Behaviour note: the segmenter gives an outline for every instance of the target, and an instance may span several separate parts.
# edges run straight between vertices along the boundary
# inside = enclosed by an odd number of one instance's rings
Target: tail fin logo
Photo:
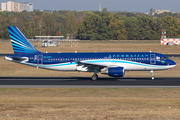
[[[16,53],[37,53],[38,51],[31,45],[27,39],[21,32],[17,27],[13,26],[8,26],[9,35],[11,40],[12,46],[15,54]]]

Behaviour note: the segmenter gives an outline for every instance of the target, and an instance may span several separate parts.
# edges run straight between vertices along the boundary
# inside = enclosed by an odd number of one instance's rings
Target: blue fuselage
[[[93,65],[112,66],[121,66],[125,68],[125,70],[157,70],[168,69],[173,67],[177,64],[172,60],[168,59],[165,55],[159,53],[149,52],[110,52],[106,53],[102,52],[103,53],[45,53],[25,54],[17,54],[6,57],[22,58],[26,58],[26,60],[24,61],[19,61],[15,60],[15,62],[19,62],[23,64],[39,67],[47,69],[62,70],[77,70],[77,65],[81,63],[81,62],[84,63]]]

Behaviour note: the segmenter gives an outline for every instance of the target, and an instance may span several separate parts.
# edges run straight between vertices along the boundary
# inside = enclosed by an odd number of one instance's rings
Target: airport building
[[[25,10],[29,12],[33,11],[33,3],[21,3],[20,6],[20,10],[21,12]]]
[[[20,3],[14,3],[14,12],[19,12],[20,10]]]
[[[1,11],[7,11],[7,3],[1,3]]]
[[[170,10],[156,10],[156,13],[159,14],[166,12],[170,12]]]
[[[155,13],[155,10],[156,9],[152,8],[150,10],[150,14],[152,17]]]
[[[10,1],[6,2],[8,3],[3,2],[5,3],[1,3],[1,9],[2,11],[17,12],[21,12],[25,10],[31,12],[29,11],[33,11],[33,3],[16,3],[12,0]]]
[[[160,13],[170,12],[170,10],[156,10],[153,8],[151,8],[150,11],[150,15],[153,16],[156,14],[162,14]]]

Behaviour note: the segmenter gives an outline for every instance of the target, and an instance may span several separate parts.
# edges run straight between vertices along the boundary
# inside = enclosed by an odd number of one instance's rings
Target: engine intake
[[[122,67],[108,67],[110,68],[105,68],[101,70],[101,73],[104,74],[115,77],[123,77],[124,75],[124,68]]]

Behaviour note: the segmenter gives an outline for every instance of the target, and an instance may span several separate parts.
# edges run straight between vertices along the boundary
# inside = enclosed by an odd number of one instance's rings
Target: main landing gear
[[[96,74],[92,76],[92,80],[94,81],[98,79],[98,75]]]
[[[151,70],[151,74],[152,78],[150,79],[154,80],[154,75],[153,70]]]
[[[94,75],[92,77],[93,82],[94,81],[98,79],[98,74],[97,76],[98,71],[94,71]]]

